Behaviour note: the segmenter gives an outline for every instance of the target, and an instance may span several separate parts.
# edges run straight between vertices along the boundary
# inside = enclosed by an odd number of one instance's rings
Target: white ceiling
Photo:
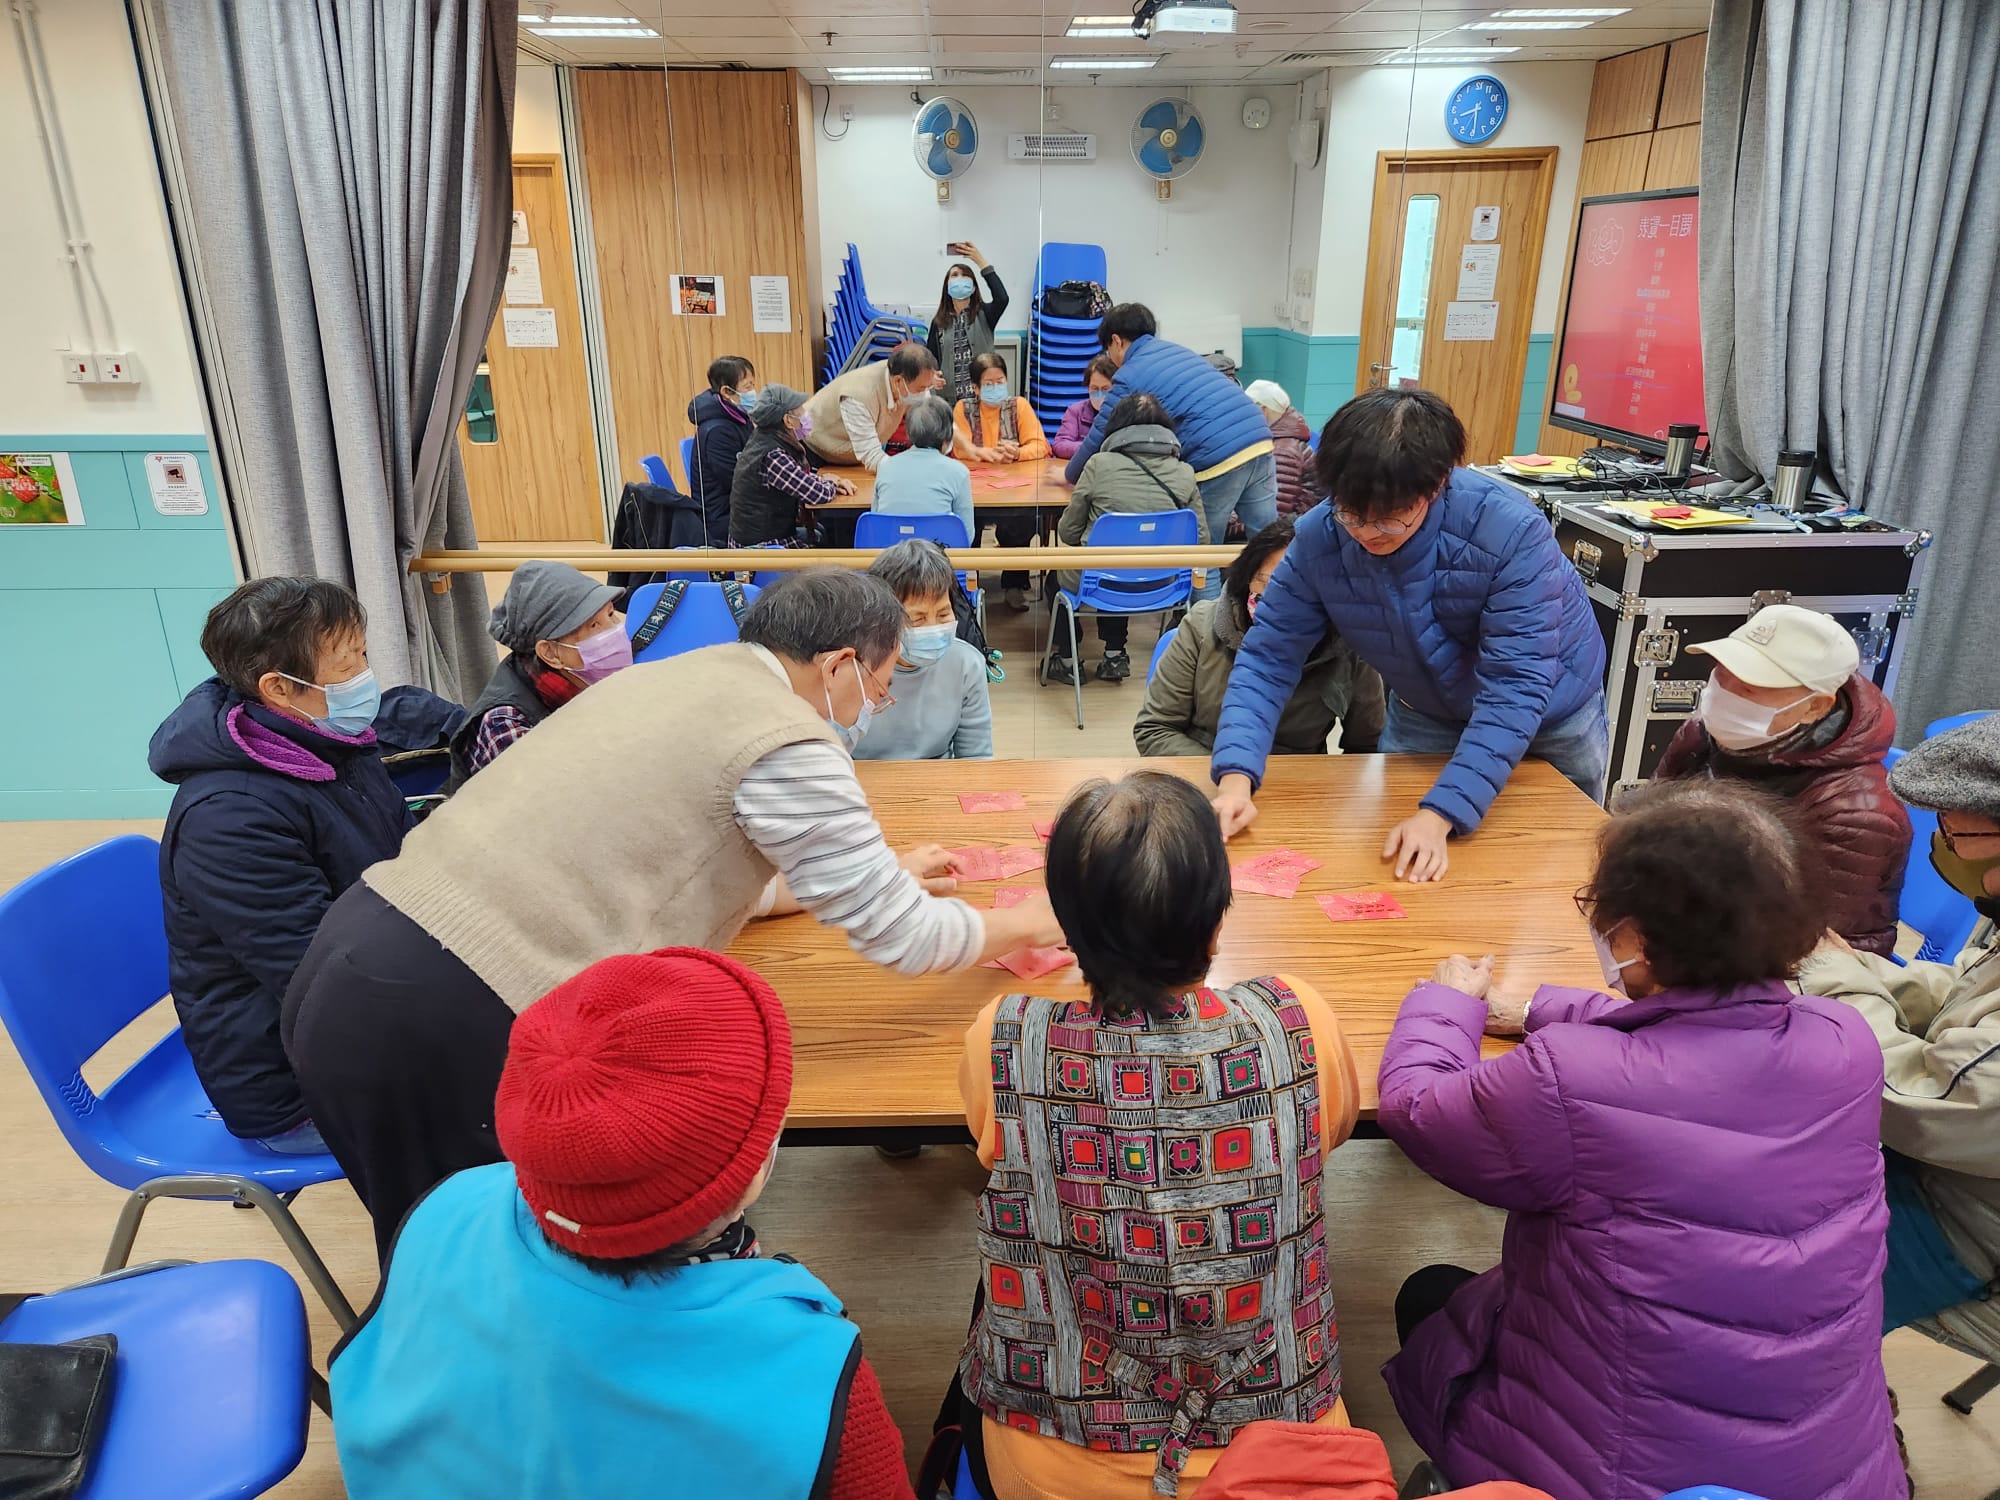
[[[1105,73],[1106,83],[1291,81],[1330,66],[1365,66],[1412,45],[1503,45],[1520,49],[1493,62],[1597,59],[1703,31],[1708,23],[1708,0],[1625,0],[1631,11],[1578,30],[1485,32],[1477,25],[1521,0],[1480,7],[1438,0],[1240,0],[1237,34],[1164,47],[1140,40],[1071,40],[1063,37],[1073,16],[1121,13],[1131,1],[1083,0],[1058,8],[1061,0],[558,0],[556,16],[629,16],[661,33],[652,39],[541,37],[521,27],[522,48],[556,63],[797,68],[814,82],[826,82],[828,66],[928,65],[941,83],[978,83],[984,70],[1028,70],[1019,81],[1036,82],[1048,57],[1161,54],[1154,69]],[[1057,70],[1046,75],[1049,83],[1088,83],[1088,72]],[[522,16],[540,13],[532,0],[518,7]]]

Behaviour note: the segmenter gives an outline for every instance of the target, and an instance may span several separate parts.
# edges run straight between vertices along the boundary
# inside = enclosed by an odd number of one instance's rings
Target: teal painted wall
[[[1273,327],[1245,328],[1241,377],[1245,384],[1259,378],[1275,380],[1291,394],[1295,404],[1313,427],[1320,427],[1337,408],[1354,395],[1360,348],[1359,335],[1311,336]],[[1553,334],[1531,333],[1514,442],[1516,453],[1530,453],[1538,442]]]
[[[237,583],[206,439],[197,435],[0,434],[0,452],[69,452],[86,522],[83,526],[0,526],[0,637],[9,643],[8,699],[17,729],[0,775],[0,820],[159,816],[168,806],[172,789],[151,776],[144,759],[151,734],[184,694],[211,672],[198,644],[203,616]],[[210,502],[209,513],[196,517],[163,517],[153,509],[144,474],[143,455],[162,451],[194,453],[201,467]]]

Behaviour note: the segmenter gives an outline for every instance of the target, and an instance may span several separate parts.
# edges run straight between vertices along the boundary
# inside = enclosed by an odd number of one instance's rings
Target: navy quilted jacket
[[[1198,479],[1248,449],[1271,450],[1271,431],[1262,412],[1236,383],[1187,347],[1147,334],[1134,341],[1107,397],[1081,447],[1069,459],[1065,475],[1073,485],[1104,441],[1106,426],[1117,403],[1130,393],[1150,393],[1160,400],[1173,420],[1183,459],[1195,470]]]
[[[1453,757],[1422,802],[1464,833],[1476,827],[1539,729],[1580,710],[1603,689],[1607,658],[1581,579],[1559,550],[1548,522],[1516,491],[1474,471],[1460,468],[1407,544],[1383,558],[1370,555],[1339,526],[1325,501],[1298,518],[1295,539],[1266,591],[1232,673],[1215,741],[1212,774],[1242,773],[1260,784],[1279,715],[1293,693],[1305,658],[1331,628],[1383,676],[1390,691],[1421,714],[1466,725]]]

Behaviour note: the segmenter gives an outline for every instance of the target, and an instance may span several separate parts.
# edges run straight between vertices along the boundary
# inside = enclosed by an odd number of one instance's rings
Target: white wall
[[[561,154],[562,140],[554,67],[526,54],[517,56],[516,91],[514,109],[512,151],[517,154]]]
[[[1485,71],[1502,80],[1509,93],[1509,115],[1494,145],[1554,145],[1559,148],[1531,327],[1534,332],[1553,332],[1558,310],[1594,65],[1593,61],[1524,63],[1489,67],[1343,68],[1329,71],[1328,153],[1313,332],[1317,335],[1353,335],[1359,333],[1368,250],[1369,226],[1378,150],[1453,148],[1444,123],[1445,101],[1464,78]]]
[[[1037,244],[1043,240],[1095,242],[1105,245],[1112,295],[1153,305],[1167,334],[1210,348],[1203,333],[1219,321],[1270,327],[1285,295],[1287,236],[1294,198],[1286,129],[1297,113],[1297,88],[1287,85],[1261,88],[1195,86],[1191,95],[1207,130],[1208,144],[1197,170],[1175,183],[1170,202],[1157,202],[1154,181],[1135,164],[1130,151],[1131,124],[1149,101],[1181,90],[1162,87],[1062,87],[1049,91],[1062,119],[1040,122],[1042,91],[1032,86],[958,90],[982,133],[977,162],[952,185],[952,202],[937,204],[933,182],[916,166],[909,143],[915,110],[908,87],[834,88],[828,127],[839,136],[843,104],[855,112],[844,140],[818,140],[819,225],[829,287],[850,240],[858,247],[871,300],[912,304],[924,318],[936,308],[949,240],[971,239],[988,255],[1016,300],[1003,325],[1025,327]],[[1035,166],[1006,160],[1009,133],[1064,127],[1097,135],[1098,160],[1092,164]],[[1242,102],[1253,95],[1271,100],[1273,123],[1254,133],[1241,124]],[[1318,235],[1316,210],[1300,232]]]
[[[83,218],[122,349],[133,354],[143,379],[137,387],[70,386],[63,377],[58,351],[86,348],[83,320],[78,311],[19,55],[11,34],[0,39],[0,182],[7,185],[8,210],[0,219],[0,300],[6,310],[6,353],[0,360],[0,428],[19,434],[188,433],[203,430],[204,414],[145,107],[124,10],[119,0],[67,0],[38,6],[40,26]],[[92,301],[102,352],[110,352],[101,306]],[[11,30],[11,18],[0,17],[0,29]]]

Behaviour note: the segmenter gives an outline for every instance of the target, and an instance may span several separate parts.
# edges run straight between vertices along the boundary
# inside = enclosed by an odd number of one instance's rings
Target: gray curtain
[[[2000,9],[1995,0],[1716,0],[1708,43],[1702,140],[1701,290],[1707,408],[1718,468],[1734,479],[1768,478],[1782,447],[1819,452],[1818,486],[1894,523],[1935,533],[1896,696],[1904,744],[1942,714],[2000,706],[2000,614],[1992,604],[2000,521],[2000,339],[1993,328],[2000,283]]]
[[[464,574],[444,593],[406,570],[423,549],[477,545],[454,431],[502,292],[512,204],[511,143],[517,6],[497,0],[142,0],[160,42],[167,100],[190,201],[186,235],[212,311],[217,346],[208,372],[243,459],[230,484],[247,519],[250,559],[257,573],[311,573],[349,583],[369,611],[371,658],[385,684],[416,683],[463,702],[477,694],[495,660],[481,578]]]

